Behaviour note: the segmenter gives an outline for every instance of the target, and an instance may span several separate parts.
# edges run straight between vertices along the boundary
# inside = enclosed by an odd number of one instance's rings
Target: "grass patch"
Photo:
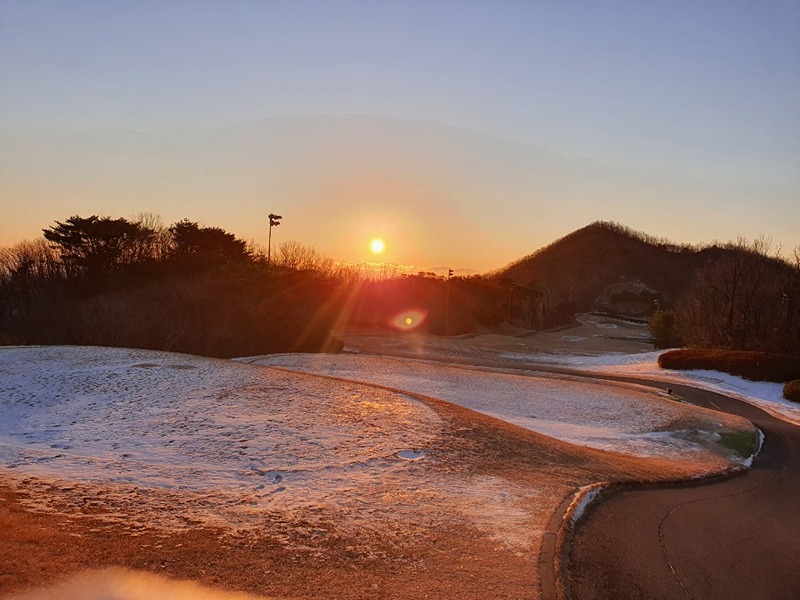
[[[796,379],[786,383],[783,390],[783,396],[787,399],[796,402],[800,403],[800,379]]]
[[[741,457],[746,458],[753,454],[756,449],[757,437],[757,432],[753,431],[736,430],[720,433],[720,437],[719,444],[731,450]]]
[[[695,349],[683,349],[665,352],[659,356],[658,363],[661,368],[689,370],[696,369],[714,370],[740,376],[753,381],[767,381],[781,383],[793,380],[800,379],[800,358],[783,355],[752,351],[738,351]]]

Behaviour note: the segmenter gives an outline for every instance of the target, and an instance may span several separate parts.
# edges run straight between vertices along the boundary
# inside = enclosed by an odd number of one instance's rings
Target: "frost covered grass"
[[[695,415],[693,411],[643,387],[617,385],[551,376],[532,377],[488,370],[475,370],[415,360],[353,354],[347,355],[284,354],[239,359],[249,363],[284,367],[296,371],[329,375],[362,382],[379,382],[384,385],[445,400],[560,440],[593,448],[647,457],[662,456],[677,458],[706,453],[709,440],[730,421],[722,415],[717,421],[710,420],[701,428],[690,428],[679,425]]]
[[[581,370],[627,375],[640,376],[669,383],[684,383],[727,394],[753,404],[778,418],[794,424],[800,424],[800,406],[783,398],[783,385],[778,383],[751,381],[738,376],[717,371],[701,370],[683,370],[663,369],[658,366],[658,357],[665,351],[656,351],[647,353],[591,356],[560,356],[536,354],[508,356],[509,359],[519,363],[523,362],[564,366]]]
[[[4,417],[0,427],[0,472],[9,479],[44,480],[56,478],[73,482],[61,487],[82,502],[89,485],[104,485],[103,498],[126,508],[121,513],[109,512],[104,518],[141,526],[154,522],[149,510],[160,507],[155,523],[178,531],[199,525],[223,527],[237,531],[269,527],[271,534],[289,545],[325,537],[371,531],[377,536],[388,536],[387,521],[419,520],[418,504],[439,505],[436,519],[466,520],[511,545],[526,549],[531,540],[522,534],[530,512],[521,507],[532,500],[532,492],[492,477],[468,478],[438,472],[436,448],[443,432],[443,422],[433,409],[405,394],[289,373],[283,371],[185,355],[105,348],[46,347],[0,349],[0,394]],[[47,494],[29,499],[29,504],[49,502]]]
[[[322,598],[336,585],[335,598],[368,598],[371,590],[393,590],[402,597],[483,598],[491,588],[501,597],[537,597],[536,559],[545,526],[556,507],[576,489],[596,481],[685,476],[730,467],[712,439],[729,424],[635,387],[621,390],[608,385],[472,370],[417,361],[353,355],[286,355],[227,361],[140,350],[69,347],[0,348],[0,505],[24,508],[0,514],[0,555],[21,581],[64,573],[64,564],[81,567],[117,564],[150,569],[270,595]],[[18,557],[19,546],[63,565]],[[94,563],[71,546],[96,545]],[[270,565],[269,575],[239,565]],[[165,590],[149,598],[172,598]]]
[[[551,450],[535,441],[508,437],[501,428],[399,392],[271,368],[177,354],[106,348],[58,347],[0,348],[0,479],[3,503],[51,519],[53,536],[30,538],[24,525],[15,530],[0,509],[0,524],[5,524],[0,550],[7,569],[23,582],[64,573],[52,559],[86,567],[81,548],[97,538],[97,556],[90,565],[118,564],[172,569],[175,576],[209,577],[261,593],[306,589],[296,597],[324,598],[333,578],[351,583],[338,585],[336,598],[364,597],[364,586],[413,587],[407,597],[423,597],[421,590],[458,590],[453,597],[478,598],[488,582],[512,591],[509,596],[530,595],[536,586],[535,557],[550,508],[576,484],[576,473],[554,463]],[[272,567],[271,575],[237,570],[230,556]],[[79,543],[74,550],[56,535],[65,526]],[[18,557],[20,544],[49,560]],[[500,575],[513,565],[514,577]],[[193,557],[203,557],[200,572]],[[460,569],[471,575],[454,579]],[[427,565],[439,572],[432,580]]]

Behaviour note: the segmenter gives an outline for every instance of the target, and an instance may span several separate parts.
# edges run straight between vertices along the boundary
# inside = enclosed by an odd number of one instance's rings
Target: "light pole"
[[[445,336],[449,336],[450,324],[450,280],[453,275],[453,269],[448,267],[448,272],[445,283],[446,287],[446,315],[445,332]]]
[[[269,222],[269,226],[268,249],[268,266],[271,267],[271,232],[273,227],[280,225],[280,221],[282,218],[282,216],[275,214],[268,214]]]

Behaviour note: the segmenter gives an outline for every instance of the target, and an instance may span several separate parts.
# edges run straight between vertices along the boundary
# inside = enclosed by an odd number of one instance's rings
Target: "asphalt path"
[[[723,600],[800,600],[800,428],[776,418],[749,403],[701,388],[638,377],[620,376],[559,367],[453,357],[438,357],[396,353],[397,356],[510,371],[534,371],[648,386],[663,389],[669,387],[681,399],[709,409],[742,416],[758,427],[764,434],[763,446],[750,469],[732,477],[657,486],[627,486],[604,494],[592,504],[569,538],[562,573],[553,573],[553,542],[546,539],[541,576],[544,600],[559,597],[554,578],[560,579],[561,593],[571,600]]]
[[[800,427],[778,419],[751,404],[725,395],[685,385],[638,377],[620,376],[559,367],[525,365],[512,368],[650,386],[661,389],[671,388],[676,397],[702,407],[745,417],[764,433],[764,443],[751,468],[732,477],[658,486],[626,486],[600,496],[590,507],[568,540],[566,560],[562,561],[563,572],[554,574],[560,581],[561,595],[572,600],[800,600]],[[543,585],[544,600],[558,597],[555,587]],[[509,368],[509,364],[497,363],[488,366]]]
[[[601,376],[603,379],[672,387],[675,393],[697,405],[742,416],[753,422],[765,435],[764,444],[751,469],[733,478],[668,487],[625,488],[601,497],[579,523],[571,539],[566,573],[560,573],[568,597],[575,600],[606,599],[734,599],[800,599],[800,428],[777,419],[749,404],[720,394],[687,386],[630,378]]]

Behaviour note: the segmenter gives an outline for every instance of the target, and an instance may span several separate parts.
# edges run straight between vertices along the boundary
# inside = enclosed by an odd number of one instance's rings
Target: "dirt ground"
[[[278,598],[327,599],[397,598],[412,599],[540,598],[538,563],[541,538],[549,518],[559,503],[577,488],[599,480],[668,479],[724,469],[730,464],[721,457],[702,464],[632,457],[570,445],[444,402],[426,399],[446,423],[446,433],[437,452],[448,455],[440,468],[474,477],[498,477],[541,498],[542,506],[526,535],[539,541],[525,552],[500,543],[487,532],[453,520],[434,528],[426,526],[426,505],[416,507],[420,515],[419,523],[404,526],[400,543],[389,544],[378,535],[295,540],[290,544],[273,537],[268,529],[239,534],[198,525],[178,532],[153,526],[125,527],[119,520],[132,508],[108,499],[101,489],[63,481],[44,481],[31,478],[0,479],[0,597],[9,598],[35,587],[48,585],[85,570],[118,567],[196,582],[214,588]],[[641,333],[640,328],[604,327],[605,321],[589,318],[575,329],[520,338],[507,336],[491,341],[492,352],[507,343],[513,347],[520,341],[530,347],[565,351],[576,343],[584,352],[605,343],[620,347],[647,349],[645,343],[633,337]],[[456,351],[483,352],[480,338],[445,340]],[[42,512],[30,508],[31,502],[45,496],[59,509]],[[600,338],[607,334],[629,339]],[[152,502],[164,511],[164,501]],[[26,600],[45,596],[34,592]],[[364,343],[374,343],[369,335]]]
[[[407,531],[405,547],[387,547],[375,552],[380,540],[371,540],[371,554],[361,552],[365,539],[321,541],[323,553],[276,543],[268,533],[237,536],[223,530],[198,528],[178,533],[151,528],[126,528],[103,520],[103,513],[125,509],[88,496],[82,510],[49,514],[34,513],[24,507],[25,496],[32,493],[57,495],[70,493],[57,486],[33,480],[22,486],[0,485],[0,593],[4,596],[53,581],[82,570],[115,566],[191,580],[216,588],[282,598],[420,598],[538,598],[537,553],[519,553],[497,543],[484,533],[463,525],[431,530],[423,525]],[[487,417],[476,417],[443,408],[455,431],[449,442],[453,460],[452,468],[489,473],[540,491],[549,485],[551,497],[567,496],[569,491],[596,479],[641,477],[680,476],[698,466],[625,458],[555,442],[513,426],[503,426]],[[531,523],[531,528],[543,528],[545,523]]]

